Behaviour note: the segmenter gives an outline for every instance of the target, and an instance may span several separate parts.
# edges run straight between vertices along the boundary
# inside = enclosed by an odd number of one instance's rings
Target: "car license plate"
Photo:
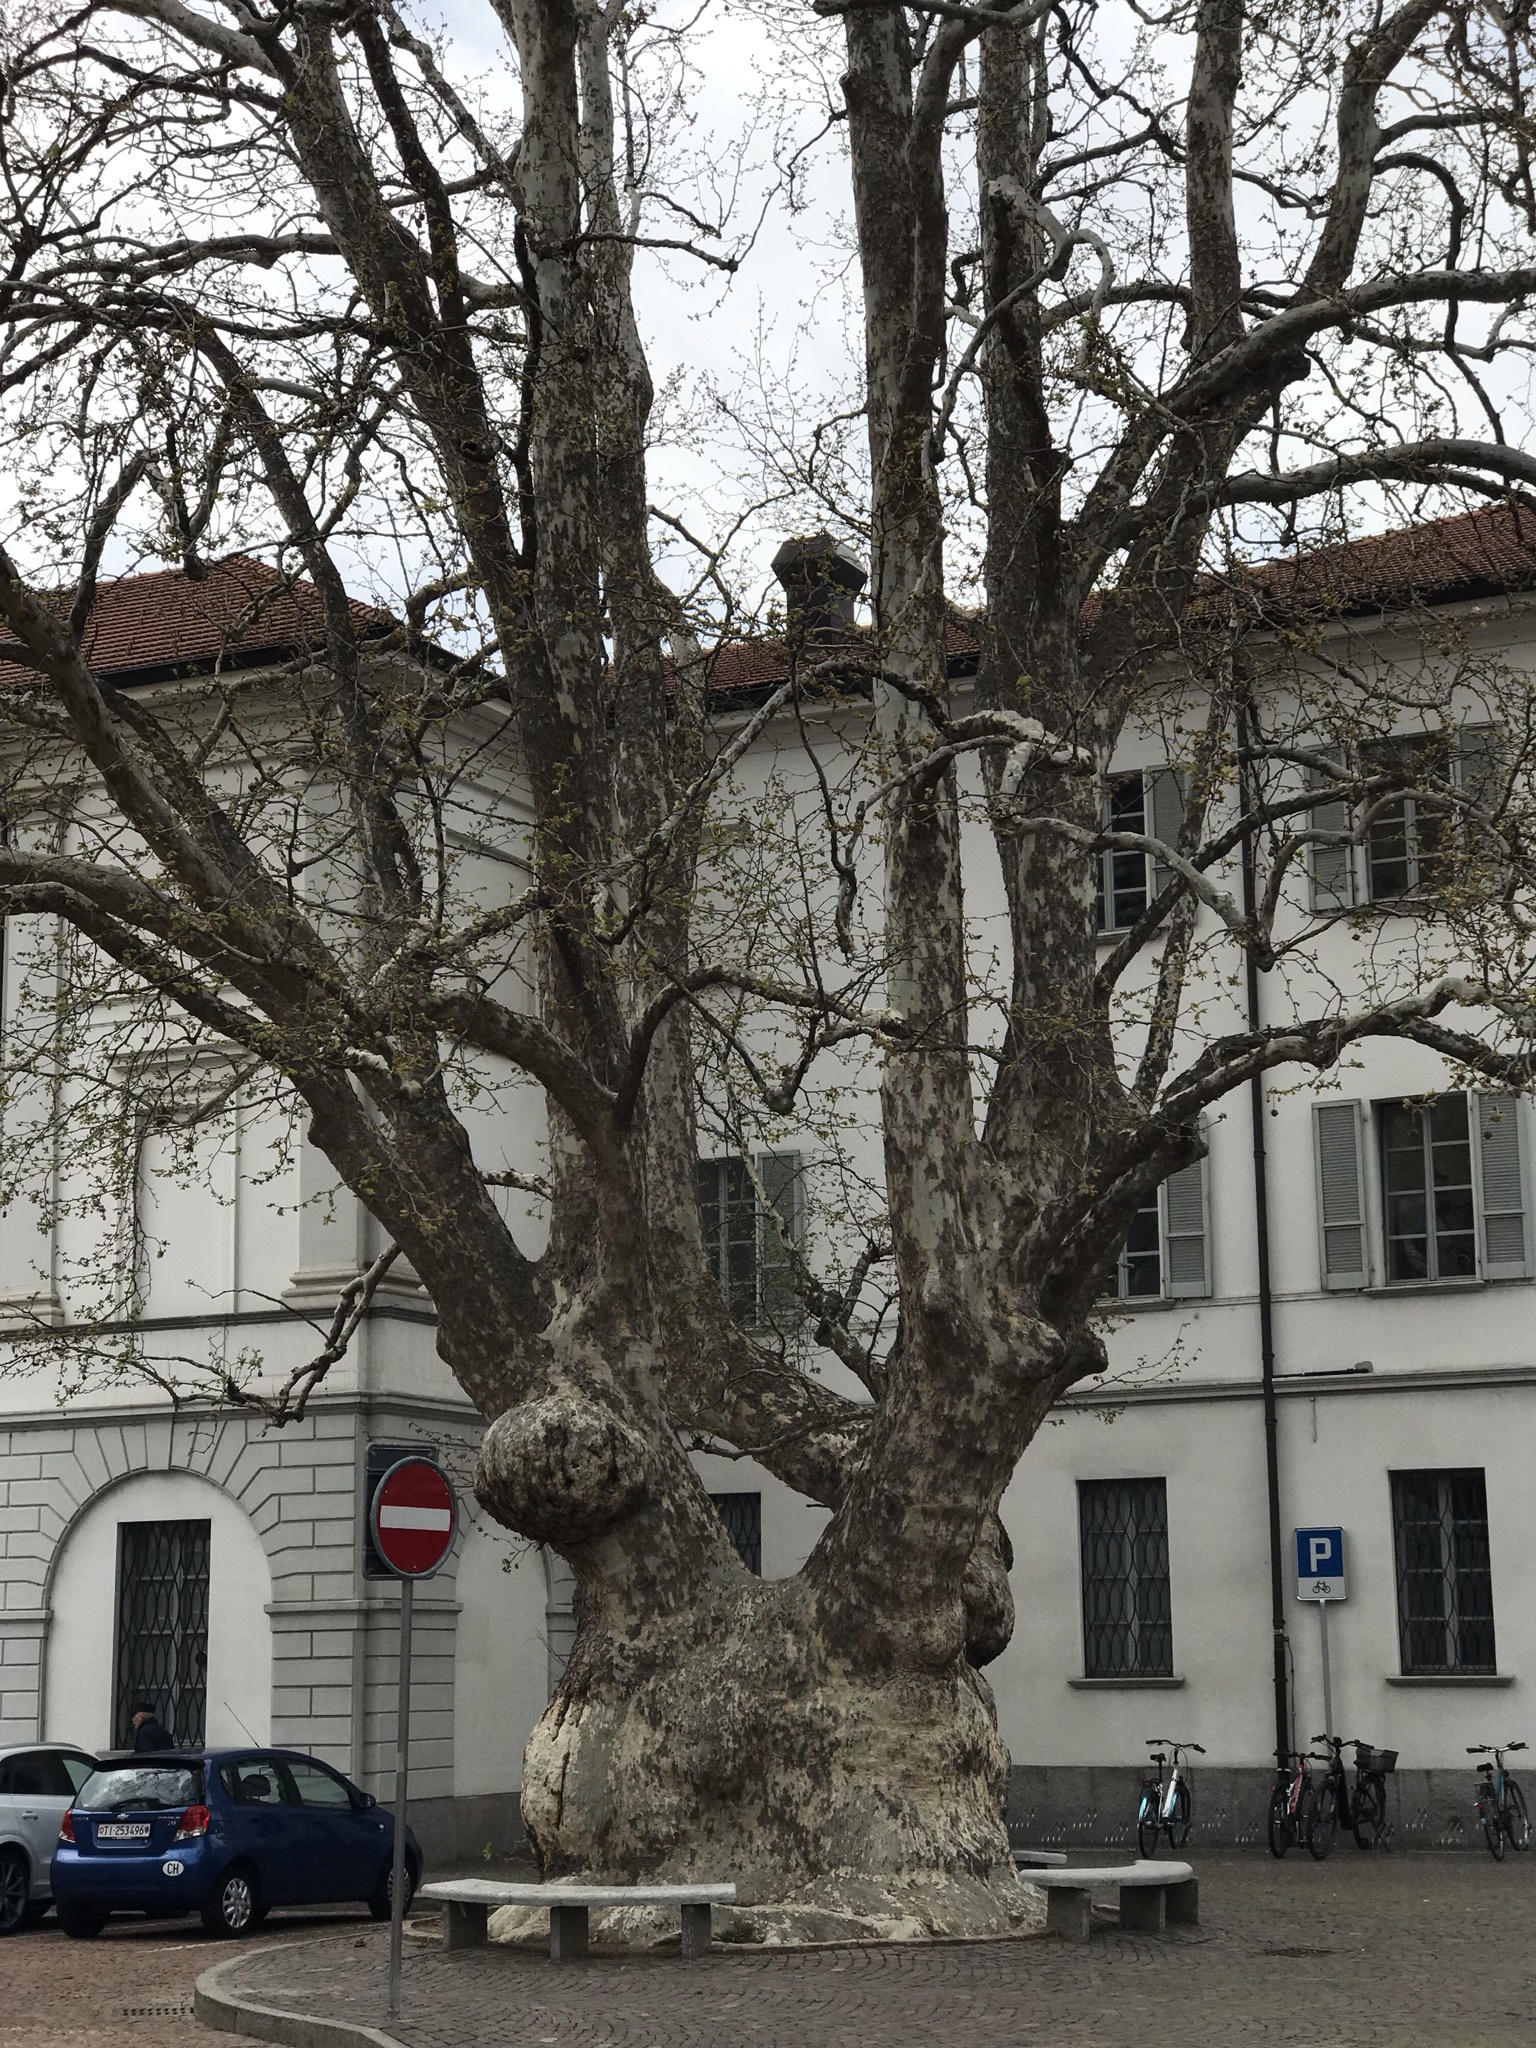
[[[96,1826],[96,1840],[123,1841],[147,1840],[152,1832],[149,1822],[130,1823],[102,1822]]]

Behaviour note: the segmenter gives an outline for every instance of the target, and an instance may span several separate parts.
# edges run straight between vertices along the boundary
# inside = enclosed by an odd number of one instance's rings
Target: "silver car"
[[[50,1864],[63,1816],[86,1779],[98,1768],[97,1759],[72,1745],[35,1744],[0,1750],[0,1937],[42,1918],[50,1903]]]

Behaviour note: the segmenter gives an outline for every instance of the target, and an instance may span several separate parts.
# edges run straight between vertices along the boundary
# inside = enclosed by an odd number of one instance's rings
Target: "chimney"
[[[784,589],[788,605],[790,637],[809,647],[833,647],[847,644],[855,636],[855,598],[867,581],[867,573],[852,552],[825,531],[784,540],[770,564]]]

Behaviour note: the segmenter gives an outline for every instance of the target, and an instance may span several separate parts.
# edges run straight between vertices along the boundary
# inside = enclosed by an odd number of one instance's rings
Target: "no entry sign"
[[[432,1575],[444,1564],[452,1548],[456,1526],[456,1504],[452,1487],[439,1468],[425,1457],[408,1457],[393,1465],[380,1482],[374,1497],[370,1516],[375,1547],[388,1568],[398,1577],[414,1579]]]

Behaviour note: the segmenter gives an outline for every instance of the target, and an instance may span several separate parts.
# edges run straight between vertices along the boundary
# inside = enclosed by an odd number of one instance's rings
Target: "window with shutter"
[[[1483,1278],[1490,1280],[1519,1279],[1529,1275],[1522,1153],[1520,1132],[1521,1104],[1517,1095],[1488,1093],[1471,1096],[1472,1128],[1477,1156]]]
[[[1187,777],[1177,768],[1166,766],[1152,770],[1147,776],[1148,802],[1151,835],[1171,847],[1176,845],[1183,824],[1187,793]],[[1152,895],[1160,894],[1172,878],[1172,870],[1160,861],[1152,860]]]
[[[1148,859],[1139,851],[1109,850],[1098,856],[1096,878],[1096,915],[1099,930],[1123,930],[1134,926],[1146,908],[1148,897]],[[1146,778],[1139,773],[1112,780],[1104,810],[1104,830],[1141,834],[1148,830]]]
[[[1478,1266],[1472,1145],[1466,1097],[1456,1092],[1424,1102],[1389,1102],[1378,1105],[1387,1282],[1477,1278]]]
[[[1366,897],[1372,903],[1389,902],[1433,889],[1448,845],[1452,822],[1451,810],[1427,791],[1409,789],[1373,811],[1366,833]],[[1450,740],[1442,734],[1411,734],[1372,741],[1363,748],[1361,766],[1367,773],[1387,770],[1442,782],[1451,780],[1453,750]]]
[[[758,1217],[760,1244],[759,1322],[783,1335],[798,1327],[804,1317],[791,1248],[800,1243],[802,1208],[800,1184],[801,1160],[797,1152],[761,1154],[757,1162],[758,1176],[767,1207]]]
[[[802,1315],[791,1250],[801,1237],[800,1156],[796,1151],[760,1155],[755,1162],[755,1174],[741,1157],[698,1162],[697,1183],[701,1229],[706,1256],[733,1319],[744,1326],[768,1327],[784,1334],[797,1327]]]
[[[1168,1177],[1162,1187],[1164,1251],[1164,1293],[1171,1298],[1207,1297],[1211,1292],[1207,1238],[1206,1159],[1202,1158]]]
[[[1315,912],[1332,913],[1351,907],[1356,901],[1356,849],[1348,844],[1314,844],[1309,847],[1309,865],[1311,881],[1311,907]],[[1344,799],[1315,803],[1310,814],[1311,829],[1322,832],[1348,834],[1352,824],[1349,804]],[[1324,790],[1331,786],[1329,777],[1313,769],[1307,778],[1313,787]]]
[[[1321,1279],[1325,1290],[1358,1290],[1368,1284],[1368,1268],[1364,1203],[1360,1104],[1353,1100],[1313,1104],[1318,1203]]]
[[[1202,1158],[1172,1175],[1143,1201],[1132,1221],[1115,1267],[1106,1279],[1105,1295],[1127,1301],[1206,1297],[1211,1293],[1206,1159]]]

